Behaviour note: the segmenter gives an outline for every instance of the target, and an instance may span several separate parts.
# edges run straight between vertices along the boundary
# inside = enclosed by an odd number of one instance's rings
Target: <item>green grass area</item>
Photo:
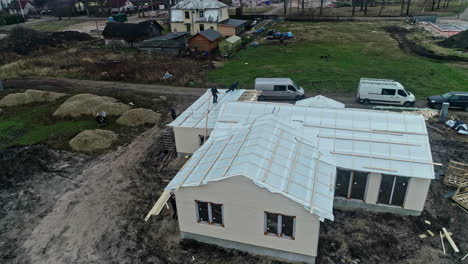
[[[385,78],[397,80],[420,99],[426,96],[441,93],[452,90],[468,90],[468,68],[434,61],[406,53],[399,49],[397,42],[385,32],[384,27],[392,25],[396,22],[394,22],[302,23],[289,22],[278,25],[276,29],[280,31],[292,31],[297,38],[289,45],[268,45],[255,47],[249,47],[225,62],[224,67],[215,69],[208,74],[208,81],[220,84],[229,84],[236,81],[240,82],[242,88],[252,88],[256,77],[290,77],[311,93],[338,94],[355,94],[360,77],[373,78]],[[319,57],[329,55],[328,59]]]
[[[96,124],[91,118],[87,120],[55,120],[51,118],[52,114],[57,108],[63,100],[54,103],[35,105],[31,105],[12,108],[6,108],[4,113],[0,117],[0,149],[15,145],[27,145],[39,143],[50,143],[58,147],[66,146],[67,142],[74,136],[81,131],[87,129],[92,129],[96,128]]]
[[[29,24],[23,24],[23,26],[39,31],[49,32],[56,31],[62,31],[68,27],[74,25],[81,23],[86,22],[86,21],[75,19],[62,19],[61,21],[57,20],[41,22]]]

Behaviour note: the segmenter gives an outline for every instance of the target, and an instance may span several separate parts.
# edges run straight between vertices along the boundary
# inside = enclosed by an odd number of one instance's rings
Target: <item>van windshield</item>
[[[444,99],[448,99],[453,96],[453,94],[449,92],[450,93],[448,93],[441,95]]]

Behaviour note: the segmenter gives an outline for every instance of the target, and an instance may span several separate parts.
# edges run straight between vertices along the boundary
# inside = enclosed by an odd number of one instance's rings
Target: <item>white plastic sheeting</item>
[[[196,101],[172,122],[168,125],[174,127],[210,128],[214,128],[217,119],[222,105],[228,102],[233,102],[238,100],[245,90],[243,89],[236,90],[226,93],[227,89],[218,89],[219,92],[218,97],[218,102],[213,105],[211,90],[207,88],[207,91]]]
[[[217,136],[213,136],[199,149],[166,187],[165,191],[171,191],[180,187],[196,186],[237,176],[244,176],[249,178],[257,185],[274,193],[278,193],[304,206],[307,210],[316,215],[322,220],[326,218],[333,221],[333,207],[334,187],[336,168],[333,156],[318,152],[311,142],[305,141],[295,129],[279,122],[270,116],[251,123],[247,127]]]
[[[330,108],[345,108],[344,104],[340,102],[321,95],[317,96],[300,100],[295,103],[296,105],[301,106],[313,107]]]
[[[211,136],[217,136],[229,133],[268,115],[274,116],[275,119],[295,129],[299,136],[309,141],[323,153],[334,155],[337,167],[354,170],[428,179],[434,179],[434,171],[432,157],[424,117],[414,114],[344,108],[346,109],[316,108],[255,102],[233,102],[225,104],[219,115],[219,120]]]
[[[227,5],[223,3],[216,0],[184,0],[179,2],[170,9],[179,9],[186,10],[190,9],[194,10],[217,9],[225,7],[229,7]]]

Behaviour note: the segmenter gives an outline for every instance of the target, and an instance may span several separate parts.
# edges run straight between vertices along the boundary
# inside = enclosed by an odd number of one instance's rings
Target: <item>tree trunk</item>
[[[365,2],[364,15],[367,16],[368,4],[368,0],[365,0]]]
[[[364,0],[360,0],[360,11],[363,11],[364,7]]]
[[[448,9],[449,5],[450,0],[447,0],[447,4],[446,6]]]
[[[425,0],[423,6],[421,13],[422,14],[424,14],[425,9],[427,1],[428,0]]]
[[[432,0],[432,4],[431,11],[434,11],[435,5],[435,0]]]
[[[440,7],[441,0],[438,0],[437,9],[441,8]]]
[[[386,0],[382,0],[381,7],[379,13],[379,17],[380,17],[384,8],[384,1]]]
[[[283,4],[284,2],[284,11],[283,9],[284,13],[284,17],[286,17],[287,13],[287,0],[284,0]]]
[[[291,16],[292,10],[292,6],[293,0],[290,0],[289,14],[290,18]]]
[[[407,17],[409,14],[410,8],[411,0],[408,0],[407,8],[406,13]]]
[[[319,15],[319,16],[323,16],[322,15],[323,4],[324,0],[321,0],[320,8]]]
[[[403,14],[404,8],[405,0],[402,0],[401,9],[400,16],[404,15]]]
[[[355,0],[351,0],[352,2],[352,16],[356,15],[355,14]]]

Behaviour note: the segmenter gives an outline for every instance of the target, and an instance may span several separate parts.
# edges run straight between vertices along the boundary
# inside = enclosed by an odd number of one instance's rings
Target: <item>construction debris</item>
[[[444,178],[444,184],[451,186],[457,187],[462,183],[463,183],[468,180],[468,164],[458,162],[451,160]]]
[[[468,253],[460,260],[462,261],[466,258],[468,257]]]
[[[442,230],[446,238],[453,249],[456,253],[459,253],[459,250],[455,243],[451,237],[449,233],[446,229],[447,228],[442,228]]]
[[[426,234],[422,234],[418,236],[422,239],[427,238],[427,235]]]
[[[452,199],[454,201],[460,206],[465,209],[465,213],[467,209],[468,211],[468,181],[465,182],[460,184]],[[468,179],[468,178],[465,178],[465,180]]]
[[[430,225],[431,225],[431,222],[427,220],[425,220],[425,224]]]
[[[435,236],[433,232],[431,230],[427,230],[427,231],[431,236]]]
[[[443,240],[444,237],[441,230],[440,232],[439,230],[442,246],[444,254],[446,254],[446,252]]]

